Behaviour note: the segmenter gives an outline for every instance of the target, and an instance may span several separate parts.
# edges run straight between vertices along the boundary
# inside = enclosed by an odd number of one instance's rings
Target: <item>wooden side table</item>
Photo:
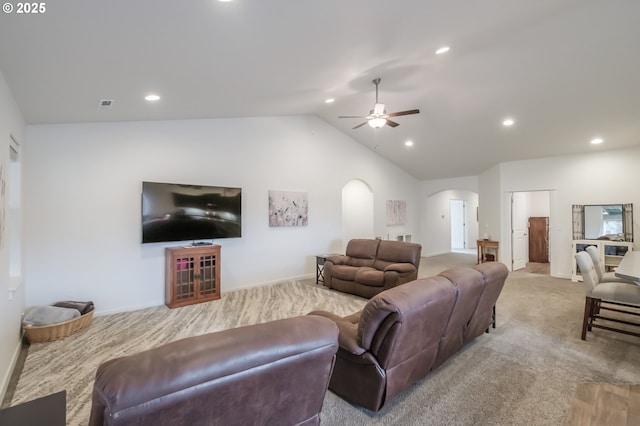
[[[499,242],[491,240],[477,240],[477,264],[483,263],[489,261],[498,261]],[[496,253],[490,255],[487,250],[487,249]]]
[[[324,283],[324,273],[323,275],[324,268],[324,264],[327,258],[333,256],[338,256],[343,254],[337,253],[332,253],[328,254],[316,255],[316,284],[323,283]]]

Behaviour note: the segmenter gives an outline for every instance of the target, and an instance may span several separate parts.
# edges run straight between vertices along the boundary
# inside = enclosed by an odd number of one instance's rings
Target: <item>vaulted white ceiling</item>
[[[400,0],[393,2],[378,0],[236,0],[225,4],[216,0],[60,0],[45,2],[46,12],[38,14],[0,13],[0,68],[29,124],[314,114],[421,179],[476,175],[499,162],[628,147],[640,144],[640,0]],[[351,130],[363,120],[336,118],[340,115],[367,115],[376,100],[372,79],[381,78],[379,98],[392,111],[420,108],[421,114],[395,118],[400,127],[375,130],[367,126]],[[98,104],[101,99],[115,100],[110,110],[99,110]],[[161,100],[150,105],[143,97],[152,92],[161,95]],[[597,147],[588,143],[597,135],[606,141]],[[500,123],[509,116],[516,122],[508,129]],[[437,56],[435,51],[446,44],[452,50]],[[410,139],[413,147],[403,146]]]

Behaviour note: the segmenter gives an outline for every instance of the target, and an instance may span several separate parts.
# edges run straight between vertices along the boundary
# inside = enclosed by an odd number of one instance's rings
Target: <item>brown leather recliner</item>
[[[363,239],[351,239],[347,246],[345,255],[328,257],[324,264],[324,285],[342,292],[350,293],[366,298],[370,298],[383,291],[396,286],[417,279],[421,253],[421,245],[413,243],[383,240]]]
[[[328,312],[316,311],[309,314],[327,317],[335,321],[340,330],[339,339],[340,346],[329,387],[333,392],[352,403],[377,411],[389,400],[437,367],[468,342],[480,335],[494,322],[493,309],[503,287],[508,271],[504,264],[491,262],[472,267],[456,267],[443,272],[437,276],[416,280],[382,292],[371,299],[361,311],[346,317],[340,317]]]
[[[184,339],[133,355],[107,361],[98,368],[94,385],[90,425],[263,425],[270,424],[293,425],[319,425],[320,414],[336,354],[338,330],[333,322],[321,317],[304,316],[233,329]]]

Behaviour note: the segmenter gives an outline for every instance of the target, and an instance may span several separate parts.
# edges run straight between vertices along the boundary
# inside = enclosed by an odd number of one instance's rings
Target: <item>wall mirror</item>
[[[573,205],[573,239],[598,239],[616,241],[633,241],[633,204],[603,204],[601,205]]]

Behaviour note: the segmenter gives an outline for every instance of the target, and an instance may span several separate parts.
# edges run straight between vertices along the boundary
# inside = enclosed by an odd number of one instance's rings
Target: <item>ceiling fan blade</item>
[[[419,109],[413,109],[411,110],[404,111],[398,112],[396,112],[388,114],[389,117],[403,116],[406,115],[416,114],[420,113]]]
[[[338,116],[338,118],[366,118],[366,116]]]
[[[398,126],[400,124],[395,122],[394,122],[388,119],[386,121],[386,125],[387,125],[393,128]]]
[[[364,122],[352,128],[353,129],[357,129],[363,126],[369,122]]]

